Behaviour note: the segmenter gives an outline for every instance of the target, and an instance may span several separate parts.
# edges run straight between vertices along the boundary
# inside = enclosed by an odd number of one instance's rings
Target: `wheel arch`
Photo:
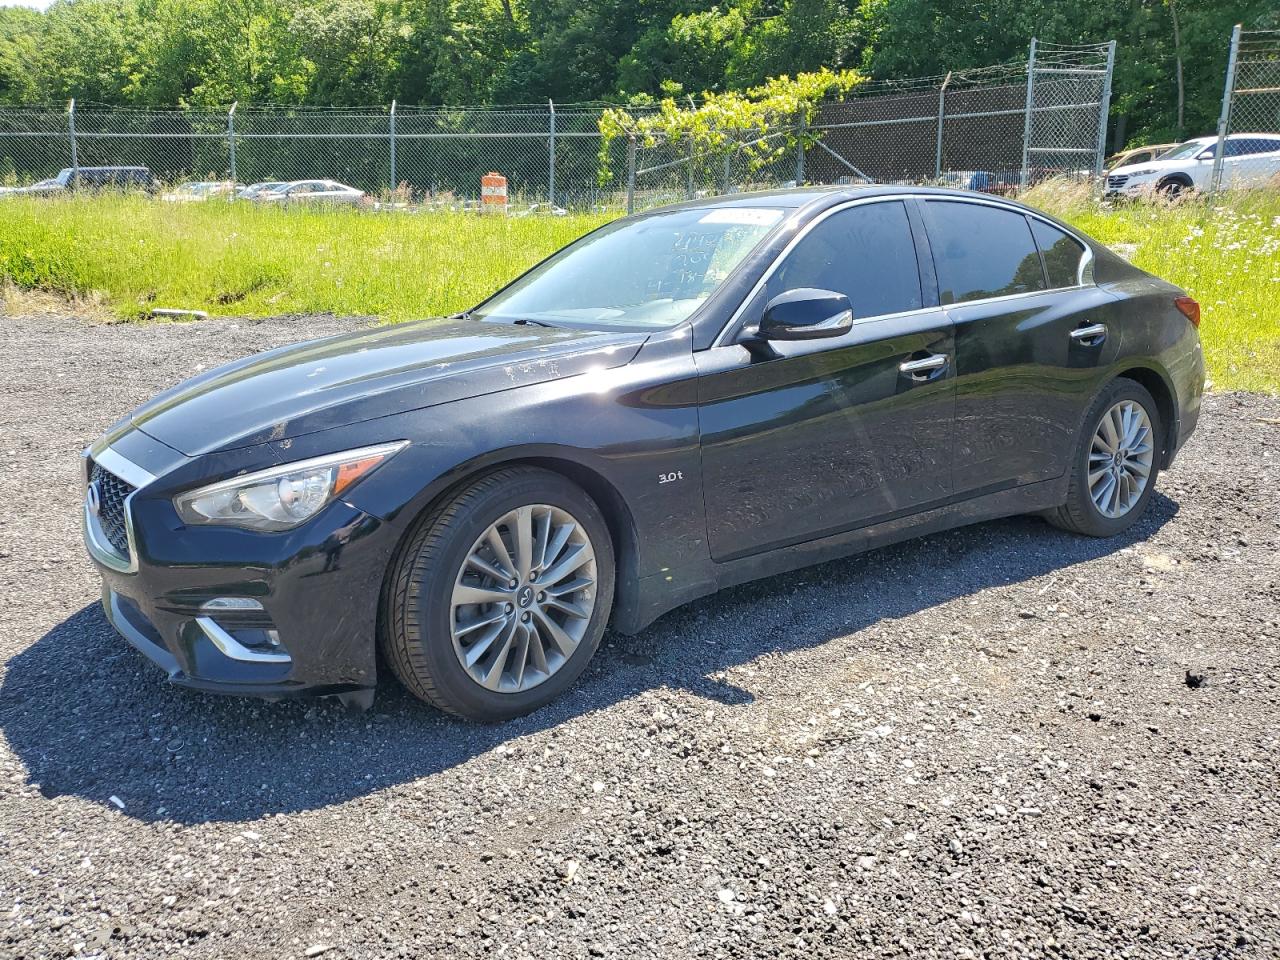
[[[1177,184],[1181,187],[1185,188],[1194,187],[1194,182],[1191,176],[1184,172],[1175,172],[1160,178],[1157,183],[1156,189],[1161,190],[1172,184]]]
[[[1161,469],[1168,467],[1178,434],[1178,407],[1172,383],[1167,373],[1152,365],[1131,365],[1119,370],[1112,379],[1128,379],[1144,387],[1155,400],[1162,427],[1161,445],[1158,462]]]
[[[599,470],[555,448],[547,449],[537,448],[493,453],[458,466],[428,489],[426,498],[415,504],[388,562],[384,577],[383,598],[398,560],[422,518],[481,478],[497,471],[524,466],[540,468],[560,475],[586,492],[600,508],[608,530],[615,559],[614,598],[611,622],[625,626],[638,615],[639,602],[638,577],[640,546],[638,531],[632,510],[618,488]],[[383,629],[385,601],[379,605],[379,632]]]

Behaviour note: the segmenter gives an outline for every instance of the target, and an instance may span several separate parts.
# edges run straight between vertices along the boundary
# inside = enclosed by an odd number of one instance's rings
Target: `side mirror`
[[[756,337],[761,341],[796,341],[840,337],[852,329],[853,319],[851,303],[845,295],[833,291],[810,288],[798,288],[779,294],[767,303]]]
[[[1213,160],[1215,156],[1214,150],[1210,149],[1201,152],[1196,158],[1198,161]]]

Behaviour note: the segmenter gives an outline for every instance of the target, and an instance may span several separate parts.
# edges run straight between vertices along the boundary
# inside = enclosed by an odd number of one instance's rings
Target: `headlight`
[[[407,445],[409,441],[398,441],[311,459],[232,478],[179,495],[173,501],[180,516],[189,524],[221,524],[266,531],[277,531],[295,527],[311,517],[354,484]]]
[[[1151,175],[1157,173],[1158,171],[1154,169],[1141,169],[1130,172],[1129,176],[1134,177]]]

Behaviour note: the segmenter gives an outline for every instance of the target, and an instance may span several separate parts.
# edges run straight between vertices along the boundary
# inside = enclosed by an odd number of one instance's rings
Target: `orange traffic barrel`
[[[481,202],[484,210],[501,212],[505,211],[508,200],[507,191],[507,179],[499,173],[489,172],[481,177]]]

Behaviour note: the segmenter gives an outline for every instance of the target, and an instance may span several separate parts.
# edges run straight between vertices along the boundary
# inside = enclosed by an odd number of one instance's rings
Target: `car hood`
[[[437,320],[407,323],[291,345],[222,366],[161,393],[118,424],[111,434],[135,428],[188,456],[288,438],[453,401],[625,364],[633,358],[648,335],[635,332],[608,332],[493,323],[474,320]]]
[[[1129,164],[1111,169],[1108,175],[1127,175],[1131,176],[1143,171],[1154,173],[1169,170],[1185,170],[1190,166],[1195,166],[1196,160],[1184,158],[1169,160],[1154,160]]]

